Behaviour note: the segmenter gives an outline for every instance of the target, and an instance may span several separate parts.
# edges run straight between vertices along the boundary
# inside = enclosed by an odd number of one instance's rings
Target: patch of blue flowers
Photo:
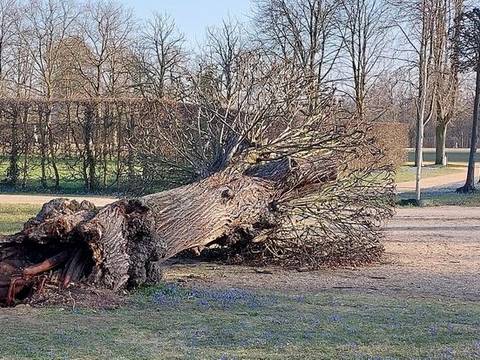
[[[173,307],[185,303],[192,303],[199,308],[203,309],[214,308],[230,309],[235,307],[242,306],[251,309],[259,309],[265,307],[269,307],[276,304],[278,300],[275,296],[269,295],[257,294],[247,290],[235,288],[226,289],[192,288],[183,288],[175,284],[170,283],[162,287],[153,294],[153,302],[157,305]]]

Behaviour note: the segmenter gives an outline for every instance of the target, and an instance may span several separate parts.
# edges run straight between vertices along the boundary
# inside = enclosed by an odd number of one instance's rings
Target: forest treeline
[[[238,101],[248,89],[247,82],[279,64],[287,65],[308,80],[311,93],[332,93],[343,112],[352,114],[360,121],[406,123],[411,146],[415,144],[415,125],[420,118],[426,125],[425,146],[437,146],[437,162],[443,163],[445,145],[464,147],[469,145],[472,92],[470,74],[461,73],[456,60],[455,33],[456,21],[469,4],[461,0],[254,0],[250,21],[243,23],[231,18],[216,26],[206,29],[203,45],[195,52],[172,18],[162,13],[153,14],[149,19],[138,19],[132,11],[118,2],[98,0],[86,2],[70,0],[0,0],[0,167],[3,186],[28,188],[36,178],[35,186],[61,188],[67,180],[87,190],[140,191],[160,189],[196,176],[198,159],[177,160],[183,156],[183,147],[209,143],[202,136],[202,127],[209,126],[198,109],[188,105],[200,102],[220,104],[228,112],[236,109],[249,110]],[[203,99],[194,99],[200,92]]]

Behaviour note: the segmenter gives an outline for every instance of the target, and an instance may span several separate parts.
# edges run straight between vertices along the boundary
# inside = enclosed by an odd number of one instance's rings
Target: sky
[[[184,34],[188,44],[195,46],[201,44],[205,36],[205,30],[207,26],[212,26],[220,23],[223,18],[231,17],[236,18],[240,21],[244,21],[248,20],[252,4],[252,0],[119,0],[128,7],[133,9],[138,18],[148,18],[154,12],[166,13],[174,18],[178,28]]]

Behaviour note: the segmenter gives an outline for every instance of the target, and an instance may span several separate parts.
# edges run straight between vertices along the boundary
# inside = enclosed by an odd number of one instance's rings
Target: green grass
[[[277,291],[199,288],[193,290],[172,284],[166,284],[155,287],[143,288],[128,296],[127,303],[116,310],[100,310],[65,307],[0,309],[0,359],[374,359],[475,359],[480,357],[480,307],[479,303],[450,300],[394,298],[377,294],[344,292],[336,290],[327,290],[320,293],[288,294]],[[20,229],[22,222],[37,212],[38,206],[18,205],[0,205],[0,232],[11,232]]]
[[[407,300],[367,294],[357,295],[331,291],[301,296],[259,291],[251,292],[240,290],[203,290],[198,294],[170,285],[137,292],[131,296],[128,304],[116,310],[63,309],[59,308],[8,310],[0,314],[0,353],[2,359],[261,359],[449,359],[477,359],[480,355],[480,306],[476,303],[447,301]]]
[[[425,165],[422,169],[422,178],[426,178],[447,175],[464,171],[466,165],[461,163],[457,164],[451,164],[447,166],[433,165],[434,164]],[[416,170],[412,163],[408,163],[399,168],[396,173],[395,179],[396,183],[407,182],[415,180]]]
[[[86,190],[82,173],[82,159],[73,157],[60,157],[55,160],[59,174],[59,186],[55,187],[54,174],[51,164],[46,165],[46,185],[42,185],[40,158],[36,156],[29,157],[28,169],[25,181],[24,182],[22,169],[16,186],[6,183],[9,158],[0,156],[0,192],[7,193],[19,193],[74,194],[87,194],[108,195],[126,193],[133,195],[139,191],[143,194],[161,191],[171,188],[172,184],[182,183],[187,180],[187,175],[173,172],[170,167],[161,168],[161,165],[156,166],[155,171],[156,175],[147,176],[148,180],[142,178],[142,167],[136,163],[134,167],[134,178],[130,179],[127,175],[126,165],[122,162],[119,170],[116,160],[107,160],[105,170],[103,162],[97,162],[95,172],[95,190]],[[18,165],[22,168],[23,162]]]
[[[75,158],[59,158],[56,162],[59,174],[60,181],[59,188],[54,189],[54,174],[51,165],[47,165],[47,188],[43,187],[41,181],[41,175],[40,158],[36,157],[29,158],[28,174],[24,188],[18,186],[14,188],[1,184],[0,188],[3,192],[7,191],[16,192],[20,191],[25,192],[46,192],[51,191],[64,193],[81,194],[85,193],[85,188],[83,179],[81,175],[81,163],[79,159]],[[107,186],[114,183],[115,179],[115,165],[114,161],[108,161],[107,168]],[[5,177],[6,175],[9,162],[7,157],[0,157],[0,179]],[[115,186],[111,189],[99,189],[103,193],[110,193],[116,191]],[[101,163],[98,166],[98,172],[104,172],[101,168]],[[21,173],[20,178],[24,175]]]
[[[40,206],[36,205],[22,204],[13,204],[9,205],[1,204],[0,207],[0,234],[9,234],[14,233],[22,229],[24,222],[30,218],[36,215],[40,209]]]
[[[470,194],[459,194],[453,189],[442,192],[431,192],[427,191],[422,193],[422,199],[425,206],[459,206],[480,207],[480,191]],[[404,199],[411,199],[415,198],[415,194],[411,192],[399,194],[399,200]]]

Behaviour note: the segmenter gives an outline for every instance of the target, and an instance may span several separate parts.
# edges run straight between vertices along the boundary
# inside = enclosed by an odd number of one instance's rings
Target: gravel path
[[[421,180],[421,185],[422,189],[428,189],[438,187],[450,187],[460,184],[459,186],[464,183],[466,178],[467,168],[465,169],[454,173],[440,176],[436,176],[425,178]],[[415,187],[416,185],[415,181],[405,182],[397,183],[396,186],[397,192],[408,192],[415,191]]]
[[[210,286],[228,286],[272,289],[299,292],[319,292],[329,289],[359,293],[376,293],[402,297],[453,298],[461,300],[480,301],[480,208],[452,207],[437,207],[433,208],[410,208],[400,209],[387,227],[385,244],[386,252],[380,263],[368,267],[356,268],[326,269],[313,272],[302,272],[288,271],[274,267],[260,270],[248,267],[219,265],[208,263],[178,263],[166,269],[166,277],[170,280],[179,280],[183,282],[198,281],[206,282]]]
[[[47,202],[53,199],[62,197],[70,199],[74,199],[78,201],[87,200],[93,203],[97,206],[104,206],[117,200],[116,198],[105,197],[85,196],[54,195],[35,195],[13,194],[0,194],[0,204],[21,204],[42,205]]]

